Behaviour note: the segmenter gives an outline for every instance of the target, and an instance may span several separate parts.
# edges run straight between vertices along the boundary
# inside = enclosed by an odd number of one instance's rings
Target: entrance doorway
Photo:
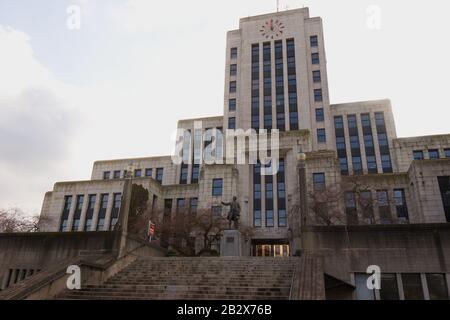
[[[252,240],[252,256],[261,257],[290,257],[290,247],[288,242],[284,240],[280,241],[281,240]]]

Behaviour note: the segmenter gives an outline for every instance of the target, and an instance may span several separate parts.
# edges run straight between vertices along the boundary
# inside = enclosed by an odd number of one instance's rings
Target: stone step
[[[273,299],[287,299],[289,295],[278,295],[246,294],[242,294],[206,293],[193,293],[183,292],[179,293],[175,292],[167,293],[159,293],[137,294],[133,292],[127,293],[113,293],[106,291],[102,292],[74,291],[66,292],[60,297],[64,299],[87,299],[91,300],[100,299],[118,299],[122,300],[124,299],[143,300],[156,299],[167,299],[206,300],[224,300],[228,299],[239,300],[257,300],[262,299],[266,300]]]

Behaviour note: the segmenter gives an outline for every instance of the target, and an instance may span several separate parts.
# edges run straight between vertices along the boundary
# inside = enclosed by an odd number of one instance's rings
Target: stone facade
[[[68,229],[71,230],[76,195],[84,195],[81,223],[77,230],[82,231],[89,194],[98,195],[94,211],[93,231],[98,213],[100,195],[122,193],[126,171],[132,166],[135,181],[149,190],[151,202],[157,200],[156,208],[163,209],[165,199],[172,199],[172,213],[176,210],[177,199],[198,199],[198,208],[210,210],[237,195],[242,208],[241,224],[254,228],[251,254],[277,255],[277,249],[273,245],[292,245],[292,230],[299,226],[289,225],[300,200],[297,155],[306,153],[305,169],[307,193],[315,191],[314,177],[323,173],[325,188],[340,185],[342,193],[335,205],[342,215],[336,224],[433,223],[449,222],[450,217],[445,206],[445,180],[450,174],[450,150],[450,135],[398,139],[390,100],[368,101],[331,105],[329,100],[324,38],[321,18],[309,17],[309,9],[305,8],[241,19],[239,29],[227,32],[225,71],[224,116],[182,120],[178,122],[178,128],[189,132],[188,136],[182,136],[181,155],[183,163],[176,163],[171,156],[101,161],[94,162],[91,180],[55,184],[54,190],[46,194],[42,209],[42,216],[53,220],[44,231],[59,231],[65,196],[72,195]],[[205,164],[201,148],[211,144],[220,149],[217,153],[225,155],[228,147],[223,142],[227,128],[249,130],[257,125],[257,129],[280,129],[279,153],[284,165],[284,171],[274,176],[255,178],[255,164],[237,164],[224,161],[214,164]],[[357,221],[350,222],[345,194],[355,192]],[[371,217],[364,216],[360,202],[361,192],[370,199]],[[307,196],[308,224],[321,224],[315,218],[310,197]],[[221,191],[216,196],[212,192],[214,179],[221,179]],[[424,160],[414,160],[413,151],[424,150]],[[439,159],[429,159],[428,150],[438,150]],[[108,203],[105,228],[107,228],[113,203]],[[364,190],[355,190],[352,185],[364,185]],[[251,152],[250,148],[246,148],[246,157]],[[226,209],[221,209],[222,215],[226,215]],[[225,133],[220,139],[218,132]],[[266,244],[270,247],[257,247]]]

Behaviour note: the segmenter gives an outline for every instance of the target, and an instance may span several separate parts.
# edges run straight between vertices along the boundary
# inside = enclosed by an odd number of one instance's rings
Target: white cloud
[[[69,106],[70,94],[75,89],[57,80],[50,72],[35,59],[29,37],[24,33],[9,27],[0,26],[0,182],[0,207],[19,206],[34,213],[38,212],[45,192],[52,180],[61,173],[62,164],[69,154],[70,143],[78,117],[77,113]]]

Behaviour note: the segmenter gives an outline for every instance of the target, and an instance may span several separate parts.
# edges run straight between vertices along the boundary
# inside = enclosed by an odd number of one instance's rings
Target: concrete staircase
[[[238,258],[198,257],[192,258],[176,257],[174,258],[140,258],[108,280],[103,285],[93,286],[87,286],[77,291],[65,291],[58,299],[66,299],[118,300],[127,299],[178,299],[209,300],[236,299],[240,300],[273,299],[289,300],[291,286],[295,265],[299,262],[299,258],[256,258],[252,257]]]

